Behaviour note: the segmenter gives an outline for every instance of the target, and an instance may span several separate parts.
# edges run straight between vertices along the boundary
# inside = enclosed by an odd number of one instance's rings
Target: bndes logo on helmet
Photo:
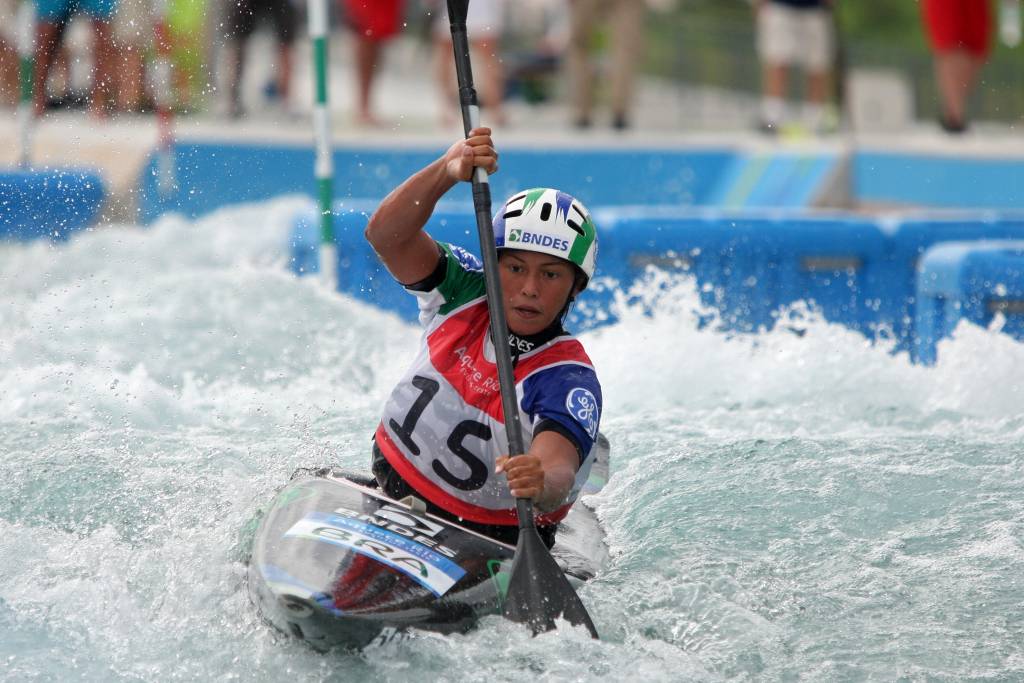
[[[554,249],[560,251],[568,251],[570,246],[568,240],[553,237],[549,235],[543,235],[534,233],[520,229],[513,229],[509,231],[508,241],[523,244],[540,246]]]

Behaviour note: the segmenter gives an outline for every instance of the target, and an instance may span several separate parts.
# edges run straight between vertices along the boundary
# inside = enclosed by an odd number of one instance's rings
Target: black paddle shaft
[[[490,184],[487,180],[487,172],[476,166],[473,170],[473,207],[476,212],[476,227],[480,240],[480,249],[483,253],[483,273],[487,291],[487,309],[490,313],[490,336],[495,343],[495,354],[498,364],[498,382],[501,387],[505,424],[509,441],[509,455],[518,456],[524,452],[522,441],[522,426],[515,398],[515,377],[512,371],[512,356],[508,344],[509,332],[505,317],[505,304],[502,298],[501,282],[498,277],[498,251],[495,245],[494,231],[490,223]],[[453,5],[462,7],[462,20],[458,24],[452,19],[452,42],[455,47],[455,65],[459,80],[459,103],[462,109],[462,121],[465,135],[478,126],[480,117],[469,59],[469,38],[466,34],[466,12],[469,7],[469,0],[449,0],[449,16],[453,16]],[[532,518],[532,512],[527,505],[527,511]]]
[[[598,637],[596,629],[582,602],[536,531],[531,498],[516,498],[519,532],[519,540],[511,571],[503,616],[519,623],[528,623],[535,633],[554,629],[556,617],[562,616],[573,625],[585,625],[594,638]],[[491,223],[491,194],[486,170],[475,166],[472,178],[472,191],[479,238],[483,261],[491,334],[494,348],[510,455],[524,454],[521,422],[516,397],[513,368],[508,342],[509,337],[499,277],[496,245]],[[465,135],[479,125],[479,107],[473,82],[466,22],[469,0],[447,0],[448,10],[459,89],[459,96]]]
[[[472,191],[478,231],[483,260],[491,332],[494,348],[510,455],[524,454],[521,421],[516,401],[514,375],[511,356],[507,341],[509,337],[498,271],[496,247],[491,221],[491,197],[487,172],[477,166],[473,172]],[[448,0],[449,12],[464,129],[464,134],[468,137],[470,131],[479,126],[479,110],[477,96],[473,82],[465,17],[468,10],[468,0]],[[532,506],[529,499],[518,499],[519,529],[534,528]]]

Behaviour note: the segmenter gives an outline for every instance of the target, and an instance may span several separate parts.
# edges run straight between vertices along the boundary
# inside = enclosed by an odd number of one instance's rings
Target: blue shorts
[[[117,0],[34,0],[36,8],[37,20],[49,23],[61,23],[67,20],[76,12],[81,12],[95,19],[106,21],[111,20],[116,8]]]

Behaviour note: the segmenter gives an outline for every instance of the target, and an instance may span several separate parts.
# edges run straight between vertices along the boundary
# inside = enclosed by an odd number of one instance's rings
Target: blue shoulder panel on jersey
[[[595,373],[590,367],[573,363],[567,363],[542,370],[528,377],[523,384],[522,409],[536,422],[543,419],[553,420],[572,434],[581,453],[589,454],[597,437],[602,406],[601,388]]]

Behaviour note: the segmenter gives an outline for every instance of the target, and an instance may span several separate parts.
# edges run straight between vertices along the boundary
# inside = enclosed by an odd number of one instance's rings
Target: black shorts
[[[251,35],[260,19],[268,19],[273,23],[275,34],[280,44],[289,45],[294,41],[298,20],[298,14],[291,0],[231,0],[227,18],[228,36],[239,41]]]
[[[519,531],[517,526],[479,524],[471,521],[462,519],[433,504],[409,485],[392,467],[381,452],[375,439],[373,443],[371,469],[380,489],[388,496],[396,500],[412,495],[424,501],[428,512],[441,518],[450,520],[463,527],[512,546],[517,544]],[[542,540],[549,549],[554,546],[557,525],[537,525],[537,530]]]

